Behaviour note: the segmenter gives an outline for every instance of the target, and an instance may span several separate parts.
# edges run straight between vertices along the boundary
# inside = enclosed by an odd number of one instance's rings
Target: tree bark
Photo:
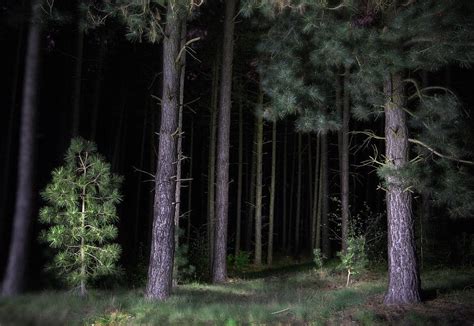
[[[236,228],[235,251],[235,255],[239,255],[241,240],[241,219],[242,197],[242,189],[243,167],[243,112],[242,95],[240,92],[239,97],[239,132],[238,165],[237,190],[237,197],[236,220]]]
[[[236,0],[227,0],[225,4],[224,33],[223,54],[219,107],[217,156],[216,201],[216,228],[212,279],[214,283],[218,283],[225,282],[227,278],[226,257],[227,251],[227,240],[229,184],[229,158],[230,136],[232,73],[234,25],[234,15],[236,4]]]
[[[219,71],[218,58],[216,58],[213,69],[211,102],[210,113],[210,130],[209,151],[208,174],[208,209],[207,230],[209,253],[209,258],[210,274],[212,274],[213,259],[214,251],[215,218],[215,179],[216,171],[215,173],[216,159],[216,142],[217,120],[217,111],[219,92]]]
[[[177,165],[176,178],[175,201],[175,214],[174,218],[175,228],[175,251],[178,250],[179,242],[181,205],[181,188],[182,184],[181,180],[182,172],[183,148],[182,144],[183,142],[183,117],[184,95],[185,72],[186,68],[186,51],[183,51],[179,61],[179,72],[180,76],[179,93],[178,123],[177,136]],[[185,19],[182,18],[180,34],[181,32],[180,41],[180,52],[186,45],[186,31],[187,31]],[[175,261],[174,266],[173,286],[177,286],[178,278],[178,266]]]
[[[268,243],[267,264],[271,267],[273,259],[273,255],[274,219],[275,197],[276,179],[276,146],[277,124],[274,120],[272,131],[272,158],[271,177],[270,196],[269,219],[268,239]]]
[[[283,209],[282,216],[282,247],[286,249],[287,239],[287,154],[287,150],[288,134],[287,136],[288,130],[288,126],[285,120],[284,142],[283,151],[283,183],[282,187],[283,191],[282,198],[282,211]]]
[[[32,220],[34,199],[33,186],[35,151],[36,118],[38,97],[38,80],[40,61],[41,26],[39,22],[41,15],[41,1],[37,0],[32,2],[32,12],[28,35],[23,84],[23,99],[21,111],[20,142],[17,176],[17,189],[12,234],[7,266],[2,286],[2,296],[11,296],[21,293],[25,286],[25,273],[27,264],[28,248]]]
[[[321,229],[322,251],[324,255],[329,259],[331,255],[329,232],[328,207],[328,184],[329,180],[328,171],[328,141],[326,133],[322,133],[321,136],[321,194]]]
[[[294,251],[297,255],[300,248],[300,230],[301,210],[301,206],[302,184],[302,160],[303,162],[302,155],[303,150],[302,147],[302,135],[299,131],[298,136],[298,149],[297,147],[298,155],[298,160],[297,182],[296,199],[296,207],[294,237],[294,242],[295,246]]]
[[[257,138],[256,149],[256,174],[255,219],[255,240],[254,263],[256,266],[261,265],[262,261],[262,204],[263,172],[262,167],[263,169],[263,112],[257,112],[256,121]],[[263,102],[263,93],[260,89],[258,104],[259,110],[262,106]]]
[[[404,112],[405,99],[401,74],[388,75],[384,87],[384,92],[387,99],[384,110],[385,114],[386,163],[393,169],[393,173],[386,177],[387,198],[386,196],[388,228],[388,253],[389,275],[388,290],[384,300],[385,305],[415,303],[420,301],[420,282],[418,273],[415,249],[415,242],[413,229],[412,200],[410,192],[406,191],[402,179],[397,175],[397,171],[405,168],[408,163],[409,150],[408,141],[408,130],[405,110]]]
[[[342,249],[345,253],[347,249],[347,243],[349,231],[349,218],[350,214],[349,201],[349,130],[350,108],[350,98],[348,80],[350,72],[350,66],[345,66],[344,85],[343,89],[344,93],[343,98],[342,123],[341,132],[340,162],[341,172],[340,170],[341,196],[341,239]]]
[[[180,48],[180,28],[182,19],[178,9],[173,6],[172,2],[168,2],[165,35],[163,42],[163,86],[161,119],[157,169],[155,176],[155,189],[153,229],[146,295],[149,299],[163,300],[169,297],[172,285],[174,250],[174,224],[176,177],[177,145],[177,139],[176,134],[178,126],[179,86],[180,77],[179,66],[176,62]]]

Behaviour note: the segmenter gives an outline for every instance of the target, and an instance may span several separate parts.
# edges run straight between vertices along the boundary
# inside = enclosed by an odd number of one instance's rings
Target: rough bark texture
[[[272,135],[272,158],[271,177],[270,196],[269,219],[268,240],[268,244],[267,263],[270,267],[272,265],[273,255],[273,247],[274,215],[275,199],[276,177],[276,142],[277,126],[276,122],[273,122]]]
[[[349,230],[349,218],[350,214],[349,205],[349,130],[350,108],[350,97],[348,85],[348,80],[350,71],[350,67],[345,67],[343,104],[342,117],[340,157],[340,165],[341,169],[340,173],[341,193],[341,228],[342,250],[346,252],[347,246],[347,242]]]
[[[386,177],[387,198],[388,242],[389,278],[388,291],[384,300],[384,304],[408,304],[420,301],[420,283],[417,266],[413,227],[412,200],[410,192],[404,190],[403,180],[395,174],[391,174]],[[396,171],[404,168],[408,163],[409,150],[408,141],[408,131],[405,112],[403,108],[405,102],[402,79],[400,74],[388,75],[383,88],[387,99],[384,110],[385,114],[386,162]]]
[[[35,152],[34,140],[36,131],[37,92],[38,79],[40,60],[40,43],[41,27],[39,23],[41,12],[41,2],[37,0],[32,2],[32,21],[29,28],[26,53],[23,86],[23,99],[21,111],[20,142],[17,176],[17,189],[12,234],[7,265],[2,287],[2,296],[10,296],[18,294],[24,289],[25,283],[24,276],[28,259],[27,255],[32,219],[34,197],[33,190],[33,183]]]
[[[236,224],[235,255],[239,254],[241,243],[241,221],[242,199],[242,191],[243,169],[243,111],[242,94],[239,94],[239,132],[238,165],[237,190],[237,197],[236,220]]]
[[[179,87],[180,76],[179,71],[179,66],[176,61],[179,52],[181,19],[179,14],[173,11],[173,7],[170,1],[167,11],[167,18],[163,48],[163,91],[157,171],[155,175],[155,188],[153,232],[152,239],[146,296],[151,299],[164,300],[170,295],[172,283],[174,251],[174,219],[175,205],[174,205],[176,182],[177,140],[176,133],[178,125]]]
[[[222,68],[220,94],[218,128],[218,141],[217,145],[218,153],[217,157],[216,200],[216,228],[212,277],[213,283],[218,283],[225,282],[227,278],[226,259],[227,251],[227,240],[229,184],[229,157],[230,135],[231,105],[232,77],[233,48],[234,26],[234,16],[236,0],[227,0],[225,4],[224,35]]]
[[[255,211],[255,241],[254,264],[259,266],[262,262],[262,199],[263,177],[263,117],[261,113],[257,113],[256,122],[257,137],[256,152],[257,150],[256,156],[257,160],[256,167],[256,176]],[[263,95],[260,91],[259,100],[259,106],[261,107]]]

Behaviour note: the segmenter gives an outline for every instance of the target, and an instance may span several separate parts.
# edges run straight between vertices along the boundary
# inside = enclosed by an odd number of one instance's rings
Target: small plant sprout
[[[367,256],[365,250],[365,236],[349,236],[347,250],[344,252],[339,252],[338,255],[341,261],[338,268],[345,270],[347,273],[346,284],[347,288],[350,284],[352,275],[357,275],[361,273],[365,268],[368,261]]]
[[[117,271],[116,266],[121,250],[118,244],[111,243],[117,236],[117,228],[114,224],[117,220],[116,205],[122,200],[118,189],[122,179],[111,172],[110,166],[97,151],[95,144],[80,138],[76,138],[72,141],[65,158],[65,164],[53,171],[51,182],[41,194],[47,204],[40,212],[40,222],[50,227],[40,234],[41,240],[47,243],[56,253],[50,268],[54,270],[70,285],[74,288],[78,288],[81,296],[86,295],[86,287],[90,280],[100,276],[109,275]]]

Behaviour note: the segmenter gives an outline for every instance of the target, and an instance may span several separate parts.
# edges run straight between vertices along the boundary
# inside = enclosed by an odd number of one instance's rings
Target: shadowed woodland
[[[322,0],[144,0],[4,1],[0,8],[0,36],[3,46],[0,123],[0,236],[0,325],[86,324],[101,325],[158,324],[424,324],[471,325],[474,321],[474,166],[473,121],[474,4],[470,1]]]

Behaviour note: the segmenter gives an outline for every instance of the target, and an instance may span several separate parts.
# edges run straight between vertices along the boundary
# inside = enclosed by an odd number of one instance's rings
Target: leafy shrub
[[[346,288],[350,283],[352,275],[357,275],[363,272],[368,262],[367,256],[365,250],[365,236],[349,236],[347,243],[347,250],[344,252],[339,252],[338,255],[341,261],[338,268],[345,270],[347,273]]]
[[[249,267],[250,263],[250,252],[240,251],[237,255],[233,255],[231,254],[227,256],[227,265],[235,271],[240,272],[244,271]]]

